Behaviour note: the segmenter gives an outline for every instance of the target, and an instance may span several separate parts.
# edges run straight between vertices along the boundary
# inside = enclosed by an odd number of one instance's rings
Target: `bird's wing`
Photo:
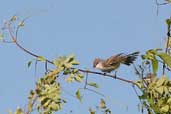
[[[124,60],[127,58],[125,57],[127,56],[123,55],[123,53],[121,53],[116,55],[109,57],[111,58],[106,59],[105,64],[106,62],[105,66],[109,66],[119,64]]]

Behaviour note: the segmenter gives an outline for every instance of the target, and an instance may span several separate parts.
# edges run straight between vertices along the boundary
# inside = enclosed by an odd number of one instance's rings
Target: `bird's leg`
[[[116,80],[117,75],[117,71],[115,71],[114,77]]]

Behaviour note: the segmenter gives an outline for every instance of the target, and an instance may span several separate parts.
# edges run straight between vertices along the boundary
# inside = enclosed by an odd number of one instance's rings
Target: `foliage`
[[[171,68],[171,56],[168,54],[163,52],[159,52],[162,50],[160,49],[150,49],[152,50],[148,50],[146,53],[146,55],[142,55],[142,59],[145,60],[150,61],[152,63],[153,73],[156,74],[158,70],[158,66],[159,62],[157,58],[158,56],[163,62],[164,63],[170,68]]]
[[[95,110],[91,108],[89,110],[90,114],[98,114],[98,111],[102,112],[104,114],[112,114],[111,110],[106,106],[106,101],[104,99],[100,99],[100,102],[98,106],[96,106],[96,110]]]
[[[14,113],[15,114],[29,114],[36,110],[40,114],[52,114],[57,111],[62,110],[64,104],[67,103],[67,99],[64,99],[61,93],[62,93],[61,84],[58,79],[59,76],[63,76],[66,83],[71,83],[71,84],[75,82],[82,83],[84,79],[83,72],[88,74],[89,73],[100,74],[98,75],[108,76],[114,78],[108,74],[102,74],[102,73],[85,70],[81,70],[75,67],[80,63],[74,58],[76,57],[72,54],[69,56],[61,56],[52,61],[47,60],[45,57],[34,54],[20,46],[17,41],[17,35],[19,28],[25,27],[25,21],[27,18],[20,20],[17,16],[13,15],[10,20],[5,23],[3,29],[0,33],[0,42],[6,42],[3,32],[4,29],[8,29],[11,36],[11,42],[17,45],[21,49],[27,53],[35,57],[35,58],[27,63],[29,68],[34,60],[44,63],[47,68],[46,64],[48,63],[52,64],[55,68],[51,70],[47,69],[46,73],[39,79],[36,83],[35,89],[31,90],[28,97],[28,102],[27,109],[23,111],[23,108],[18,107]],[[115,77],[115,79],[119,79],[126,82],[130,82],[136,86],[140,92],[136,92],[142,106],[149,114],[171,114],[171,81],[165,74],[166,68],[170,73],[171,65],[171,37],[170,32],[171,22],[171,18],[166,20],[167,28],[167,39],[164,52],[161,48],[147,50],[145,54],[141,56],[142,58],[142,65],[139,65],[137,69],[136,65],[135,68],[136,73],[139,77],[139,81],[127,81],[124,79]],[[105,99],[100,99],[100,102],[96,110],[90,108],[89,111],[90,114],[96,114],[99,110],[104,114],[112,114],[111,110],[107,107]],[[87,82],[87,78],[85,81],[85,85],[84,89],[87,89],[87,85],[95,88],[99,88],[99,85],[94,82]],[[75,92],[75,98],[82,102],[82,97],[81,90],[79,87]],[[163,72],[162,76],[158,75],[158,72]],[[170,0],[166,0],[166,3],[170,3]],[[13,114],[10,110],[8,114]],[[13,33],[12,28],[15,28]],[[14,27],[10,27],[14,25]],[[163,65],[163,70],[162,68]],[[151,71],[152,68],[152,73]]]
[[[70,55],[69,57],[64,56],[58,58],[53,61],[56,68],[45,75],[37,81],[35,90],[31,90],[29,95],[28,98],[28,105],[27,112],[31,113],[33,111],[35,106],[37,110],[40,114],[52,114],[52,113],[62,109],[63,104],[66,103],[66,100],[61,97],[61,88],[57,78],[61,73],[64,75],[70,75],[69,77],[73,76],[72,77],[72,82],[74,81],[81,82],[83,78],[82,74],[75,68],[72,68],[73,65],[77,65],[79,64],[75,59],[74,55]],[[80,91],[79,89],[76,93],[77,100],[78,98],[81,102],[81,99]],[[21,108],[17,109],[16,114],[24,114],[24,113]],[[43,62],[47,60],[43,57],[39,56],[37,59]],[[30,63],[29,61],[28,66],[30,66],[31,62]],[[69,82],[71,81],[66,81]],[[13,113],[8,113],[11,114]]]
[[[143,61],[142,65],[139,66],[139,69],[135,68],[136,72],[138,75],[140,79],[140,80],[137,81],[136,84],[138,88],[141,92],[140,95],[137,94],[141,102],[141,105],[147,110],[148,114],[170,114],[171,112],[171,81],[165,74],[165,69],[167,69],[170,73],[171,63],[171,59],[170,50],[171,46],[170,39],[170,31],[171,19],[167,19],[166,22],[166,23],[168,27],[168,31],[167,35],[168,39],[167,39],[165,48],[165,52],[162,51],[162,49],[151,49],[147,51],[146,52],[142,57]],[[159,68],[163,68],[161,67],[159,67],[159,62],[163,64],[161,64],[163,67],[164,68],[160,70],[160,72],[163,71],[163,74],[160,78],[158,75]],[[147,64],[149,66],[147,70],[146,68]],[[152,68],[153,72],[151,72],[150,68]]]
[[[138,85],[142,92],[142,96],[141,94],[139,97],[142,102],[142,105],[148,109],[149,114],[153,114],[153,111],[156,114],[166,114],[171,113],[171,80],[170,80],[165,76],[160,77],[162,78],[155,77],[151,78],[150,83],[146,82],[146,79],[145,81],[144,79],[145,83],[149,83],[147,85],[145,84],[144,83],[142,80],[137,82]]]

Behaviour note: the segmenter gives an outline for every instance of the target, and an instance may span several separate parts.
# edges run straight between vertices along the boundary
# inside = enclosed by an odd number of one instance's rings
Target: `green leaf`
[[[70,76],[66,78],[66,82],[71,83],[75,80],[72,78],[74,77]]]
[[[156,91],[162,95],[164,91],[164,87],[163,86],[159,86],[161,87],[155,88]]]
[[[71,54],[67,59],[66,61],[69,63],[70,63],[74,60],[75,56],[74,54]]]
[[[82,82],[82,78],[78,75],[73,78],[78,82]]]
[[[146,52],[147,56],[148,54],[155,55],[156,55],[158,50],[159,51],[162,49],[158,48],[155,48],[157,49],[151,49]]]
[[[89,110],[90,114],[95,114],[97,112],[91,108]]]
[[[66,56],[63,56],[59,57],[53,61],[54,65],[57,67],[62,67],[62,66],[65,62],[67,58]]]
[[[168,90],[171,94],[171,87],[168,87]]]
[[[112,114],[111,110],[110,109],[106,109],[105,112],[105,114]]]
[[[33,109],[33,104],[34,103],[30,102],[28,104],[28,110],[30,113]]]
[[[170,97],[167,101],[167,103],[169,103],[170,105],[171,101],[171,99]]]
[[[32,60],[27,63],[28,69],[30,67],[33,61]]]
[[[81,102],[82,102],[82,97],[81,96],[80,89],[78,89],[75,94],[76,94],[77,99]]]
[[[166,105],[161,108],[161,112],[166,113],[169,111],[169,107],[170,106]]]
[[[138,87],[142,89],[143,87],[144,89],[144,85],[142,80],[139,80],[135,82]]]
[[[4,34],[2,33],[0,33],[0,41],[3,41],[4,39]]]
[[[163,76],[156,82],[158,83],[156,83],[158,87],[162,86],[166,80],[166,78],[167,77]]]
[[[152,62],[153,73],[154,73],[155,75],[158,70],[158,62],[156,58],[155,58],[151,60]]]
[[[75,75],[74,79],[76,80],[76,81],[81,83],[84,77],[81,73],[77,72]]]
[[[94,88],[99,88],[99,85],[98,84],[93,82],[89,82],[88,85],[91,86],[96,87]]]
[[[12,114],[12,111],[10,110],[9,109],[8,114]]]
[[[16,114],[24,114],[23,110],[22,109],[18,107],[15,113]]]
[[[64,63],[65,68],[69,69],[73,66],[72,65],[71,63]]]
[[[166,24],[169,25],[171,24],[171,20],[170,19],[166,19]],[[171,0],[167,0],[165,1],[171,2]]]
[[[72,65],[79,65],[80,63],[78,61],[74,60],[70,63],[72,63]]]
[[[169,66],[170,69],[171,67],[171,56],[163,52],[161,52],[157,54],[164,62],[165,63]]]
[[[102,109],[105,109],[106,108],[106,104],[104,99],[101,99],[99,107]]]
[[[17,20],[17,16],[15,15],[11,17],[10,21],[16,21]]]
[[[18,26],[23,27],[24,25],[24,21],[21,21],[18,25]]]
[[[47,60],[42,56],[38,56],[37,59],[39,61],[45,62]]]
[[[167,86],[162,87],[164,88],[164,93],[167,94],[169,93],[169,90]]]

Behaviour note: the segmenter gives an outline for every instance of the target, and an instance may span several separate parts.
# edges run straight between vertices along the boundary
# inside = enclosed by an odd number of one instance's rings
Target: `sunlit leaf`
[[[157,54],[164,62],[166,64],[170,67],[168,68],[171,68],[171,56],[163,52],[161,52]]]
[[[138,87],[140,88],[144,88],[144,84],[143,84],[142,80],[139,80],[135,82]]]
[[[171,3],[171,0],[164,0],[167,1],[169,3]]]
[[[165,48],[170,48],[171,46],[171,37],[167,38],[167,39],[165,43]]]
[[[169,25],[171,24],[171,20],[170,19],[166,19],[166,24]],[[170,1],[171,1],[171,0],[167,0],[165,0],[169,2]]]
[[[62,66],[67,63],[66,62],[67,57],[65,56],[61,56],[59,57],[53,61],[54,65],[57,67],[64,67]]]
[[[159,87],[155,89],[155,90],[162,95],[164,91],[164,87],[162,86]]]
[[[0,35],[0,42],[4,40],[4,36],[1,32]]]
[[[74,80],[74,74],[70,74],[70,76],[66,78],[66,80],[68,83],[72,83]]]
[[[156,83],[158,87],[162,86],[166,80],[166,78],[167,77],[163,76],[156,82],[158,83]]]
[[[37,59],[39,61],[45,62],[47,60],[42,56],[38,56]]]
[[[72,63],[72,65],[79,65],[80,63],[78,61],[74,60],[70,63]]]
[[[106,104],[104,99],[101,99],[99,106],[101,109],[105,109],[106,108]]]
[[[153,60],[152,58],[152,64],[153,72],[155,75],[158,70],[158,62],[156,58],[154,58]]]
[[[71,63],[64,63],[65,68],[69,69],[73,66],[72,65]]]
[[[73,78],[78,82],[82,82],[82,78],[78,75]]]
[[[17,20],[17,16],[15,15],[11,17],[10,21],[16,21]]]
[[[28,110],[30,113],[33,109],[33,103],[30,101],[28,104]]]
[[[161,108],[161,112],[166,113],[169,111],[169,107],[170,106],[166,105]]]
[[[25,25],[24,22],[25,21],[21,21],[18,25],[18,26],[23,27]]]
[[[169,103],[170,105],[171,101],[171,99],[170,97],[167,101],[167,103]]]
[[[93,82],[89,82],[88,85],[91,86],[96,87],[94,88],[99,88],[99,85],[98,84]]]
[[[82,97],[81,96],[80,89],[78,89],[75,94],[76,94],[77,99],[81,102],[82,102]]]
[[[9,109],[8,114],[12,114],[12,111],[10,110]]]
[[[24,114],[23,110],[22,109],[18,107],[15,113],[16,114]]]
[[[167,94],[169,93],[168,87],[166,86],[162,87],[164,88],[164,93]]]
[[[90,114],[95,114],[97,112],[91,108],[89,110]]]
[[[66,61],[69,63],[70,63],[74,60],[75,56],[74,54],[71,54],[67,59]]]

